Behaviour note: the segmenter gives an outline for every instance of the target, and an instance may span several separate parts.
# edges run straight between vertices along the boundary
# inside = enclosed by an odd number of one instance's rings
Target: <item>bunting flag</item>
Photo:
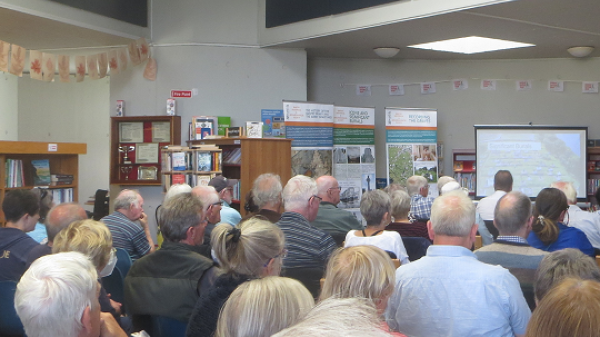
[[[155,81],[156,80],[157,70],[157,65],[156,60],[150,57],[145,68],[143,76],[147,79],[151,81]]]
[[[86,73],[85,56],[77,56],[75,57],[76,75],[76,82],[80,82],[84,81],[85,75]]]
[[[98,60],[99,74],[99,78],[103,78],[107,75],[108,67],[108,54],[106,52],[98,54]]]
[[[30,76],[32,79],[41,80],[43,79],[42,68],[42,52],[35,50],[30,50],[29,56],[30,72]]]
[[[139,48],[140,54],[140,61],[142,62],[149,58],[150,56],[150,49],[149,45],[146,40],[142,37],[136,41]]]
[[[551,80],[549,81],[548,82],[548,90],[550,91],[559,92],[563,92],[564,90],[564,81],[560,80]]]
[[[6,42],[0,40],[0,71],[7,72],[8,72],[9,53],[10,49],[10,44]]]
[[[468,89],[468,80],[466,79],[456,79],[452,81],[452,86],[453,90],[464,90]]]
[[[481,90],[489,90],[491,91],[496,90],[496,80],[486,79],[482,79],[481,82],[481,87],[480,85]]]
[[[51,82],[54,80],[56,69],[56,57],[54,54],[46,53],[42,53],[42,68],[43,80],[47,82]]]
[[[371,96],[371,85],[365,84],[360,84],[356,86],[356,95],[359,96]]]
[[[585,93],[589,94],[590,93],[597,93],[599,92],[598,88],[599,82],[593,81],[584,81],[582,84],[582,92]]]
[[[394,96],[402,96],[405,94],[404,89],[404,85],[402,84],[392,84],[390,85],[389,86],[389,95]]]
[[[120,71],[124,71],[127,69],[128,61],[127,54],[127,50],[123,48],[118,50],[119,59],[119,63]]]
[[[66,83],[70,82],[70,57],[67,55],[59,55],[58,58],[58,64],[59,76],[60,82]]]
[[[420,82],[421,94],[431,94],[436,93],[436,83],[434,82],[422,82],[421,84]]]
[[[89,55],[86,60],[87,62],[88,75],[91,80],[95,80],[99,79],[98,68],[98,55]]]
[[[138,47],[136,41],[134,41],[130,43],[129,42],[128,47],[129,57],[133,65],[137,65],[141,63],[140,56],[140,52]]]
[[[531,90],[532,88],[532,81],[530,80],[517,80],[516,83],[516,90],[518,91],[522,91]]]
[[[18,45],[12,44],[11,47],[11,52],[10,65],[9,72],[14,75],[22,77],[22,73],[25,66],[26,49]]]
[[[110,71],[111,75],[115,75],[119,73],[119,72],[118,51],[115,49],[111,49],[108,54]]]

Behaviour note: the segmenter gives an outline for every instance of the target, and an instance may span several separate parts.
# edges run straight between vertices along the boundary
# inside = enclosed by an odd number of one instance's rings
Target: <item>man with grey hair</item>
[[[471,200],[462,192],[451,192],[436,199],[432,207],[431,219],[428,223],[429,236],[433,238],[434,244],[428,248],[427,255],[418,260],[397,269],[395,290],[387,307],[386,318],[391,328],[410,336],[524,336],[531,313],[521,291],[518,280],[505,269],[480,262],[470,250],[475,240],[477,229],[475,222],[475,207]]]
[[[217,224],[221,222],[221,217],[220,213],[222,205],[222,201],[219,199],[219,195],[214,187],[210,186],[196,186],[191,190],[192,195],[198,198],[202,202],[205,215],[208,222],[204,232],[204,245],[210,245],[210,238],[212,231]]]
[[[46,244],[37,246],[31,250],[28,256],[28,266],[39,257],[51,254],[52,250],[53,240],[60,231],[68,226],[75,221],[87,219],[87,213],[79,204],[73,203],[62,203],[52,208],[49,212],[46,218],[45,224],[48,240]]]
[[[259,176],[254,180],[252,191],[252,195],[254,202],[259,209],[258,214],[263,216],[275,224],[281,217],[280,210],[282,202],[282,187],[279,174],[266,173]]]
[[[143,207],[144,200],[138,192],[133,190],[125,189],[120,192],[115,201],[113,213],[101,219],[102,222],[106,224],[110,231],[112,236],[114,248],[121,248],[126,250],[133,261],[138,259],[147,254],[155,251],[154,242],[148,225],[147,216],[144,212]]]
[[[127,336],[110,313],[101,313],[98,299],[100,291],[97,272],[90,260],[80,252],[67,252],[42,257],[34,262],[21,278],[15,294],[15,308],[27,335],[32,337],[52,336],[79,337],[122,337]]]
[[[431,209],[434,198],[428,196],[429,192],[429,183],[425,177],[415,175],[407,179],[407,186],[408,192],[411,197],[411,207],[410,216],[414,219],[421,221],[428,221],[431,215]]]
[[[335,239],[337,243],[341,245],[347,233],[351,230],[359,230],[364,228],[354,215],[346,210],[337,208],[337,205],[340,201],[340,196],[341,188],[337,179],[331,176],[321,176],[315,180],[318,190],[317,195],[322,199],[319,208],[317,216],[315,220],[311,222],[311,225],[322,230],[327,232]]]
[[[324,268],[330,255],[337,246],[332,237],[327,233],[317,228],[311,226],[310,222],[316,218],[321,198],[316,195],[317,191],[317,186],[314,180],[308,177],[302,175],[298,175],[290,179],[283,190],[283,199],[285,211],[276,225],[280,227],[285,235],[286,247],[288,251],[288,255],[284,258],[283,263],[285,268]]]
[[[584,211],[581,208],[577,206],[577,192],[571,182],[562,181],[558,181],[551,184],[551,186],[560,190],[566,195],[569,206],[568,213],[568,223],[564,223],[569,226],[577,228],[584,232],[591,244],[596,250],[600,249],[600,215],[597,213],[592,213]]]
[[[160,215],[161,230],[164,240],[161,249],[152,254],[142,257],[133,264],[126,277],[124,286],[125,300],[128,306],[128,312],[132,315],[135,331],[148,328],[147,324],[149,316],[164,316],[184,322],[188,321],[192,311],[200,295],[212,286],[219,270],[211,260],[201,254],[198,249],[204,238],[204,232],[207,222],[201,201],[190,193],[181,193],[169,199],[162,205]]]

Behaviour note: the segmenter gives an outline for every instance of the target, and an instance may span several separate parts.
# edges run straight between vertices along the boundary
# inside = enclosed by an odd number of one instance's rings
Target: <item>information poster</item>
[[[302,102],[284,101],[283,106],[285,125],[285,137],[292,140],[292,175],[302,174],[307,176],[316,178],[322,175],[332,175],[333,120],[333,105],[307,102]]]
[[[344,208],[353,213],[360,221],[360,200],[363,193],[376,189],[376,181],[375,177],[376,169],[375,135],[374,108],[362,108],[334,106],[334,122],[333,175],[339,182],[341,189],[339,208]]]
[[[405,185],[408,178],[413,175],[425,176],[430,183],[430,195],[434,196],[438,195],[437,187],[438,173],[437,132],[437,111],[429,109],[391,108],[385,108],[386,122],[386,132],[388,175],[388,183],[398,183]]]

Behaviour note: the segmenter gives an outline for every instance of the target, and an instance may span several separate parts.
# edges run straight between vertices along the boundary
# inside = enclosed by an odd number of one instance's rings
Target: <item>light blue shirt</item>
[[[47,242],[47,232],[46,228],[44,224],[38,222],[36,225],[34,230],[27,233],[32,238],[39,243],[44,244]]]
[[[230,206],[226,201],[222,200],[222,207],[220,212],[221,222],[227,223],[233,226],[236,226],[241,220],[241,216],[239,212],[235,209],[231,207]]]
[[[438,337],[443,336],[466,337],[472,336],[507,337],[517,334],[524,334],[531,315],[530,310],[523,296],[518,280],[507,270],[499,266],[488,265],[480,262],[472,252],[464,247],[432,245],[428,249],[426,256],[408,265],[404,265],[397,269],[395,290],[389,301],[386,313],[386,320],[391,328],[409,336]]]

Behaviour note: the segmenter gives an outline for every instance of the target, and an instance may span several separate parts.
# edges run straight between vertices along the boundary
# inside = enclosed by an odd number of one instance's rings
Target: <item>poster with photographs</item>
[[[333,173],[342,188],[340,199],[339,208],[343,208],[356,214],[360,214],[360,198],[365,191],[375,189],[375,167],[376,158],[374,136],[374,108],[343,107],[334,106],[334,136],[333,159]]]
[[[323,175],[332,175],[332,153],[331,148],[310,149],[304,148],[292,148],[291,154],[292,158],[291,160],[292,168],[292,176],[299,175],[307,175],[305,176],[316,178]]]
[[[413,175],[420,175],[426,177],[431,184],[430,195],[434,196],[438,195],[436,182],[438,178],[437,127],[437,111],[428,109],[386,108],[386,130],[388,177],[388,184],[393,182],[406,186],[406,180]]]

